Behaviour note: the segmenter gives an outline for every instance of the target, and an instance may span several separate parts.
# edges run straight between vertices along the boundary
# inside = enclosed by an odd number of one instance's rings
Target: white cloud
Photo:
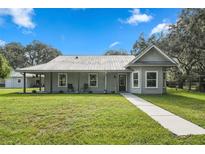
[[[112,43],[109,45],[109,48],[111,48],[115,46],[120,44],[121,43],[117,41]]]
[[[118,20],[122,23],[133,25],[137,25],[138,23],[145,22],[149,22],[153,17],[151,15],[143,14],[140,12],[140,9],[135,9],[128,11],[131,12],[131,16],[124,20],[120,19]]]
[[[166,33],[169,29],[169,25],[171,24],[168,23],[161,23],[159,24],[155,27],[153,29],[152,28],[151,35],[154,34],[164,32]]]
[[[32,22],[32,18],[34,14],[34,10],[32,9],[26,9],[28,8],[20,9],[13,8],[11,9],[0,9],[0,16],[10,16],[12,17],[12,21],[17,25],[20,27],[22,27],[26,28],[31,29],[35,28],[35,25],[33,21]]]
[[[6,41],[2,40],[0,40],[0,46],[4,46],[6,43]]]

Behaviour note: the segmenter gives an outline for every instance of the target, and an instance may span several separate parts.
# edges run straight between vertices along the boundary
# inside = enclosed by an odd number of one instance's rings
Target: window
[[[21,79],[19,79],[18,78],[17,83],[21,83]]]
[[[139,73],[137,72],[133,72],[132,75],[132,87],[135,88],[139,88]]]
[[[89,77],[89,81],[87,82],[89,82],[89,86],[92,87],[97,87],[98,83],[98,77],[96,73],[90,73],[88,79]]]
[[[146,82],[145,80],[146,84],[145,82],[146,88],[157,88],[158,86],[158,72],[154,71],[147,71],[146,74]]]
[[[67,74],[65,73],[59,73],[58,76],[58,86],[61,87],[67,87]]]
[[[163,87],[166,87],[166,72],[163,72]]]

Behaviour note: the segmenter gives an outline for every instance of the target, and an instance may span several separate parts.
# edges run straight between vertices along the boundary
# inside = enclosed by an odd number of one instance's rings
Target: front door
[[[126,75],[124,74],[120,74],[119,77],[119,91],[122,92],[126,91]]]

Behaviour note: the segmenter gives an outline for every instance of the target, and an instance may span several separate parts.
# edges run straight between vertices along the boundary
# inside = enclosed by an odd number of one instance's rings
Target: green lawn
[[[165,109],[182,117],[204,128],[205,128],[205,93],[194,92],[190,92],[185,90],[182,90],[180,89],[176,91],[175,89],[168,89],[168,90],[167,94],[159,95],[137,95],[153,103],[154,104],[159,106]]]
[[[144,113],[138,109],[121,96],[116,94],[35,94],[13,94],[20,89],[0,89],[0,144],[205,144],[205,135],[181,137],[177,137],[161,126]],[[201,101],[204,102],[204,98],[201,94]],[[202,106],[197,109],[202,112]],[[200,116],[198,120],[199,122],[202,120]],[[189,99],[197,99],[195,98],[186,98]],[[203,126],[204,122],[200,122]],[[199,102],[198,105],[202,105]]]

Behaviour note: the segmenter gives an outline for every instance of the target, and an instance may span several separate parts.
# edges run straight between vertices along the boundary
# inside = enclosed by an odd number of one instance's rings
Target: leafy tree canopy
[[[53,59],[59,55],[61,55],[61,52],[58,50],[39,41],[36,41],[36,40],[27,45],[25,46],[24,46],[19,43],[14,42],[6,44],[6,45],[0,48],[0,52],[8,61],[10,65],[13,69],[25,67],[45,63]]]
[[[170,25],[169,31],[165,35],[161,35],[157,34],[152,36],[145,40],[143,33],[140,36],[133,46],[132,54],[136,55],[149,45],[154,44],[156,45],[168,54],[178,62],[178,69],[172,67],[170,70],[172,74],[171,76],[178,80],[179,82],[183,82],[187,80],[191,82],[191,78],[192,78],[194,73],[203,74],[205,71],[205,9],[183,9],[179,15],[177,23]]]
[[[128,52],[124,50],[119,50],[121,49],[117,50],[110,50],[106,51],[104,55],[128,55]]]
[[[8,74],[9,75],[11,70],[8,62],[5,57],[0,54],[0,78],[5,79],[7,76],[8,78]]]

